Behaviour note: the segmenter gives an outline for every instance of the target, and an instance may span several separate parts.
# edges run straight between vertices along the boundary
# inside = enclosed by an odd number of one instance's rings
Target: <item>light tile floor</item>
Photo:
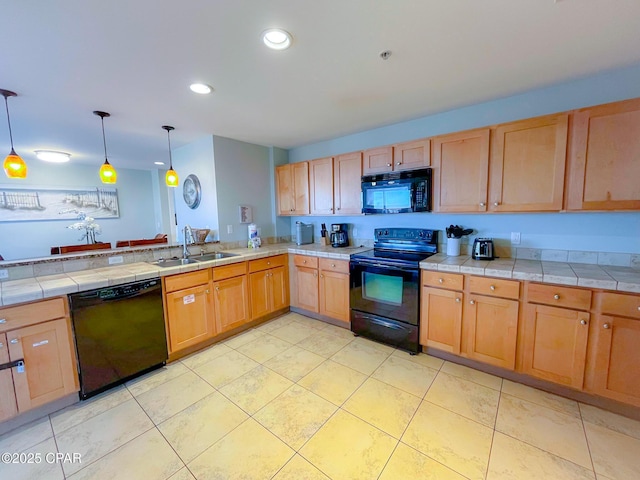
[[[202,480],[206,479],[343,480],[374,479],[554,479],[630,480],[640,478],[640,422],[422,354],[415,356],[354,336],[348,331],[291,313],[251,330],[85,402],[79,403],[0,437],[0,452],[23,453],[22,459],[42,458],[38,464],[0,464],[0,479],[141,479]],[[54,453],[81,454],[81,463],[50,462]]]

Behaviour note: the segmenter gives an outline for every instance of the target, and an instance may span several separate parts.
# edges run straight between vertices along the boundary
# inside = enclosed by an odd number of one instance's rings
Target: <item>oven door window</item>
[[[398,306],[402,305],[403,293],[403,279],[402,277],[362,271],[362,295],[364,299],[372,301],[381,302],[386,304]]]

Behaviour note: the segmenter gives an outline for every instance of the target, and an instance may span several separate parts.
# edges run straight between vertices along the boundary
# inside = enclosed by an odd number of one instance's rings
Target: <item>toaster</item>
[[[488,238],[475,238],[472,249],[472,258],[475,260],[494,260],[494,247],[492,239]]]

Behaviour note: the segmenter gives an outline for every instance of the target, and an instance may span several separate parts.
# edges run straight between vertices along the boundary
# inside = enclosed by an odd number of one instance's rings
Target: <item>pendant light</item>
[[[93,113],[101,118],[102,127],[103,145],[104,143],[105,161],[99,171],[99,175],[102,183],[109,184],[115,184],[117,179],[117,172],[109,162],[107,156],[106,141],[104,127],[104,117],[110,117],[109,113],[101,111],[94,111]]]
[[[12,135],[8,105],[8,97],[13,97],[18,95],[16,93],[8,90],[0,89],[0,94],[4,96],[9,130],[11,149],[9,155],[5,158],[3,166],[6,174],[8,178],[12,178],[21,179],[26,178],[27,172],[27,166],[23,159],[19,156],[17,154],[14,149]]]
[[[177,173],[173,168],[172,163],[172,158],[170,138],[170,131],[174,130],[174,127],[165,125],[161,127],[167,131],[169,149],[170,167],[166,174],[165,179],[167,187],[177,187],[179,184],[179,177]]]

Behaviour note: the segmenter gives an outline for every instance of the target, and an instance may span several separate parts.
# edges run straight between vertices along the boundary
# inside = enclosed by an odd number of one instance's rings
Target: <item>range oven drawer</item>
[[[353,310],[351,312],[351,330],[356,334],[413,353],[419,353],[419,327],[416,325],[411,325],[391,319]]]

